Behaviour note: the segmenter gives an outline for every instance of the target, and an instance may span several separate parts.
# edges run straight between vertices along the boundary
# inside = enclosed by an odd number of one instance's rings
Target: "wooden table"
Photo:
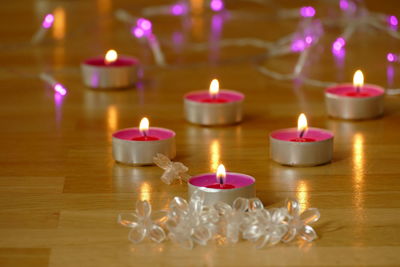
[[[400,123],[399,96],[387,97],[385,117],[374,120],[353,122],[328,118],[325,110],[323,88],[268,78],[256,70],[259,63],[282,73],[290,73],[299,56],[294,55],[265,59],[266,50],[249,47],[228,47],[219,49],[216,45],[221,38],[250,37],[273,41],[296,30],[298,19],[274,19],[279,7],[292,8],[307,4],[302,1],[260,5],[249,1],[230,1],[225,5],[237,15],[214,14],[197,6],[194,0],[194,14],[185,17],[151,16],[155,32],[159,37],[169,66],[165,68],[155,66],[149,48],[130,36],[128,25],[114,19],[113,11],[120,7],[138,16],[144,7],[172,2],[140,0],[34,1],[7,1],[0,10],[1,33],[0,74],[1,87],[0,110],[0,266],[170,266],[196,266],[327,265],[400,265],[400,259]],[[312,243],[299,242],[256,251],[251,243],[243,241],[234,245],[213,243],[187,251],[169,242],[158,245],[148,242],[133,246],[127,239],[128,229],[117,225],[117,214],[132,211],[136,200],[149,200],[155,209],[165,208],[174,196],[187,197],[186,184],[164,185],[159,178],[163,171],[157,167],[130,167],[114,163],[111,152],[111,134],[117,129],[135,126],[144,115],[149,117],[152,125],[171,128],[177,132],[177,160],[187,165],[191,174],[213,171],[220,161],[230,170],[249,174],[257,178],[257,196],[267,205],[281,201],[286,197],[297,197],[303,208],[316,207],[321,210],[321,220],[314,226],[320,238]],[[316,79],[335,81],[351,81],[353,72],[358,68],[364,69],[366,81],[390,87],[399,86],[398,65],[394,65],[395,81],[387,80],[386,72],[390,70],[384,57],[388,51],[399,52],[399,42],[382,32],[358,30],[347,45],[345,62],[335,62],[331,52],[331,43],[340,34],[342,27],[327,28],[320,45],[314,49],[303,74]],[[335,152],[332,164],[309,168],[293,168],[281,166],[271,161],[268,155],[268,133],[274,129],[295,126],[299,112],[306,112],[311,126],[331,129],[335,134]],[[206,88],[216,76],[223,87],[241,91],[246,94],[245,120],[237,126],[207,128],[189,124],[183,118],[182,95],[189,91]],[[137,89],[110,92],[89,90],[82,85],[79,63],[87,57],[102,54],[109,48],[138,57],[144,65],[144,77]],[[40,45],[30,45],[29,40],[38,27],[44,14],[53,10],[57,20]],[[38,78],[38,73],[49,72],[69,89],[65,97],[56,96],[51,89]],[[366,2],[373,11],[400,15],[400,6],[397,0],[371,1]],[[317,9],[322,18],[336,8],[335,1],[319,1]],[[191,44],[208,41],[211,45],[208,50],[193,51]],[[221,21],[223,30],[218,33],[218,25]]]

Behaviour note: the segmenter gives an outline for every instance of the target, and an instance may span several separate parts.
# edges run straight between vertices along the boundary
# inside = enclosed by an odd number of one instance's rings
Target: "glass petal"
[[[118,215],[118,223],[126,227],[134,227],[138,224],[140,220],[137,215],[136,213],[122,213]]]
[[[246,211],[249,207],[249,200],[245,198],[240,197],[236,199],[235,199],[232,206],[234,210],[239,211]]]
[[[285,204],[287,210],[289,215],[292,216],[298,216],[300,211],[300,206],[297,200],[293,199],[286,199]]]
[[[302,220],[304,224],[310,224],[315,222],[319,220],[320,216],[320,213],[318,209],[316,208],[310,208],[305,211],[300,215],[300,219]]]
[[[151,212],[151,207],[150,203],[146,200],[142,201],[143,200],[138,200],[136,203],[136,211],[139,217],[146,218],[148,218],[150,216]]]
[[[278,209],[274,209],[273,213],[272,211],[272,216],[271,220],[275,223],[282,223],[286,218],[288,214],[287,215],[287,210],[283,208],[276,208]]]
[[[160,225],[166,223],[166,222],[168,219],[168,212],[164,210],[157,210],[159,211],[152,212],[151,216],[151,220],[155,223]]]
[[[256,219],[258,222],[266,227],[271,223],[271,215],[269,211],[265,209],[261,210],[257,210],[256,213]]]
[[[175,162],[174,164],[173,162],[172,169],[177,173],[183,173],[188,171],[188,167],[187,167],[183,164],[179,162]]]
[[[169,165],[171,162],[168,157],[160,153],[156,153],[158,154],[154,157],[153,158],[153,162],[158,166],[161,168],[166,169]]]
[[[150,239],[158,243],[160,243],[165,240],[166,236],[164,229],[159,226],[155,224],[154,224],[150,227],[149,234]]]
[[[177,176],[176,172],[172,171],[174,170],[168,169],[162,174],[161,179],[165,184],[172,184],[172,183]]]
[[[195,242],[201,245],[206,245],[208,241],[211,237],[211,233],[209,229],[207,227],[203,226],[199,226],[194,229],[192,237]]]
[[[179,215],[184,214],[186,214],[189,208],[189,206],[186,200],[180,197],[174,197],[170,204],[170,209],[175,212]]]
[[[282,241],[286,243],[288,243],[294,240],[295,236],[296,238],[297,231],[295,227],[290,227],[287,232],[282,238]]]
[[[318,238],[318,237],[315,231],[311,226],[307,225],[306,224],[303,228],[299,229],[299,233],[300,237],[309,242],[311,242],[316,239]]]
[[[224,202],[220,201],[218,201],[218,202],[214,204],[214,208],[216,209],[220,216],[224,216],[231,213],[232,209],[230,205]]]
[[[259,238],[255,241],[255,245],[257,249],[260,249],[264,247],[268,242],[270,238],[271,237],[267,234],[268,235],[264,235]]]
[[[146,235],[146,229],[142,225],[138,225],[134,227],[130,230],[128,237],[129,240],[134,243],[139,243],[143,240]]]
[[[254,240],[258,239],[263,232],[261,227],[259,225],[255,224],[247,227],[243,232],[243,238],[249,240]]]
[[[264,206],[260,199],[256,198],[251,198],[253,199],[249,199],[249,206],[250,210],[260,210],[264,208]]]

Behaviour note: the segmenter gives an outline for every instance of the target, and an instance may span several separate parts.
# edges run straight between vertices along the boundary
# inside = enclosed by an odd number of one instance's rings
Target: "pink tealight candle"
[[[231,205],[235,199],[239,197],[247,198],[251,198],[255,197],[255,179],[248,175],[237,173],[226,172],[223,164],[219,165],[216,173],[211,173],[203,174],[191,177],[188,182],[188,186],[189,198],[197,189],[203,192],[205,196],[205,205],[211,205],[219,201],[222,201]]]
[[[308,128],[307,124],[307,120],[304,114],[300,114],[298,121],[298,128],[293,128],[283,129],[275,131],[270,134],[270,155],[273,160],[283,165],[296,166],[314,166],[324,164],[329,162],[332,160],[333,150],[333,134],[329,131],[317,128]]]
[[[89,58],[81,64],[81,68],[84,84],[89,87],[97,89],[116,89],[133,87],[137,79],[137,72],[139,64],[139,61],[135,58],[127,56],[119,56],[115,50],[109,50],[104,57]]]
[[[325,96],[328,114],[333,117],[345,119],[369,119],[377,117],[383,114],[384,106],[384,96],[385,92],[383,88],[375,85],[368,84],[364,84],[364,78],[362,73],[359,69],[355,74],[353,80],[353,84],[343,84],[327,88],[325,92]]]
[[[153,164],[153,158],[158,153],[164,154],[170,159],[174,158],[176,154],[175,139],[175,132],[168,129],[153,127],[149,128],[149,122],[147,118],[142,118],[139,128],[129,128],[120,130],[112,134],[113,157],[118,162],[133,165],[149,165]]]
[[[219,90],[219,81],[215,79],[211,82],[209,90],[191,92],[185,95],[184,98],[185,116],[188,121],[192,123],[208,126],[219,125],[226,125],[238,123],[242,120],[242,104],[244,100],[244,95],[239,92],[228,90]]]

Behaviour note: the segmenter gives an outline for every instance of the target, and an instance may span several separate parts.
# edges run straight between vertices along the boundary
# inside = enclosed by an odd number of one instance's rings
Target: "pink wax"
[[[129,128],[120,130],[115,132],[112,136],[116,138],[131,141],[140,141],[138,142],[147,141],[156,141],[171,138],[175,136],[175,132],[172,131],[168,129],[163,128],[151,127],[147,132],[147,136],[143,136],[139,129],[140,128]]]
[[[159,138],[151,136],[147,136],[147,135],[145,136],[135,137],[130,140],[137,141],[152,141],[159,140]]]
[[[245,187],[251,185],[255,183],[255,179],[252,177],[244,174],[227,172],[225,180],[225,184],[221,186],[221,185],[216,183],[216,173],[211,173],[203,174],[195,176],[189,179],[189,183],[194,186],[199,187],[204,187],[212,189],[222,189],[227,190],[240,188]]]
[[[275,139],[283,141],[294,142],[300,142],[302,143],[323,141],[329,139],[333,137],[333,134],[329,131],[317,128],[308,128],[308,129],[305,133],[301,139],[299,136],[299,131],[295,128],[286,128],[288,129],[283,129],[277,130],[271,133],[270,136]]]
[[[357,92],[355,87],[351,84],[339,84],[341,85],[334,86],[326,89],[326,93],[336,95],[340,97],[363,98],[379,96],[384,94],[384,90],[380,87],[375,85],[367,84],[365,84],[361,87],[359,92]]]
[[[244,100],[244,95],[241,93],[235,91],[227,90],[220,90],[217,96],[218,97],[212,98],[210,95],[209,91],[194,91],[189,93],[184,96],[185,99],[196,102],[203,103],[213,103],[217,104],[235,102],[239,102]]]
[[[121,55],[119,55],[116,61],[115,61],[111,63],[106,63],[104,57],[102,57],[90,58],[84,61],[84,64],[100,67],[125,67],[129,66],[138,65],[139,61],[135,58]]]

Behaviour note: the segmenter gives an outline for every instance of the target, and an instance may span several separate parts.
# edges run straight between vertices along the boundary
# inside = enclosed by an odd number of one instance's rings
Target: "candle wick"
[[[357,85],[356,88],[356,93],[359,94],[361,90],[361,86]]]
[[[301,131],[300,132],[299,137],[302,138],[303,138],[303,137],[305,133],[305,129]]]

